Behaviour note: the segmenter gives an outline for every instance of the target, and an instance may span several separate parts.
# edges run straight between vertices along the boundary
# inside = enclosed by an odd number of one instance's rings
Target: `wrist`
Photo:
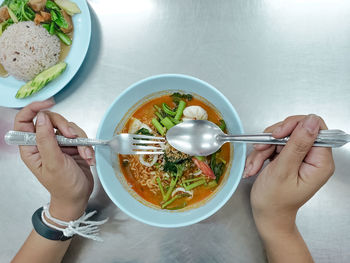
[[[275,213],[270,212],[269,214],[262,213],[258,213],[253,210],[253,214],[256,226],[262,239],[267,239],[280,237],[285,236],[294,235],[298,232],[295,221],[296,217],[296,213],[293,212]]]
[[[82,216],[86,210],[87,202],[83,202],[67,203],[51,198],[49,210],[51,216],[57,219],[68,222],[76,220]]]

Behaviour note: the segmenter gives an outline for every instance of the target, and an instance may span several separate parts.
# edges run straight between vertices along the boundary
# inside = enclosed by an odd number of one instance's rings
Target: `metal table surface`
[[[264,127],[280,120],[289,115],[315,113],[323,117],[330,128],[338,128],[350,132],[350,90],[350,0],[238,0],[234,1],[156,0],[90,0],[92,20],[92,35],[90,48],[84,63],[77,75],[65,89],[55,96],[57,104],[52,110],[60,113],[83,128],[90,137],[94,137],[103,114],[115,98],[132,83],[151,75],[163,73],[181,73],[191,75],[209,82],[226,95],[239,113],[247,132],[261,131]],[[99,209],[101,218],[108,216],[112,219],[102,228],[103,243],[75,238],[63,262],[74,262],[266,262],[266,257],[252,218],[249,195],[254,178],[241,181],[236,192],[226,205],[214,215],[200,223],[179,229],[163,229],[149,226],[129,218],[110,201],[97,182],[90,204]],[[316,262],[349,262],[350,248],[350,147],[334,150],[336,173],[323,188],[300,210],[297,220],[299,228],[307,243]],[[34,210],[48,201],[48,194],[21,161],[17,148],[6,146],[3,141],[3,134],[13,126],[13,119],[18,110],[0,108],[0,165],[1,169],[0,204],[1,217],[0,262],[8,262],[15,254],[32,228],[30,218]]]

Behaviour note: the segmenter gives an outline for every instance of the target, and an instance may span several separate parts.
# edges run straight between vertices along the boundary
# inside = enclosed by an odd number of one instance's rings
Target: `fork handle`
[[[260,133],[258,134],[253,134],[231,135],[227,135],[219,136],[219,140],[222,142],[238,142],[251,143],[266,144],[285,145],[288,141],[290,137],[289,136],[279,139],[274,138],[271,133]],[[318,135],[315,141],[314,146],[327,147],[340,147],[349,142],[349,135],[344,132],[340,130],[321,130]]]
[[[16,131],[8,131],[5,135],[5,142],[9,145],[25,145],[30,146],[37,145],[36,140],[36,135],[35,133]],[[103,145],[107,144],[107,141],[95,139],[85,138],[80,138],[82,137],[72,139],[64,137],[65,136],[56,135],[56,137],[57,141],[60,146],[88,146]]]

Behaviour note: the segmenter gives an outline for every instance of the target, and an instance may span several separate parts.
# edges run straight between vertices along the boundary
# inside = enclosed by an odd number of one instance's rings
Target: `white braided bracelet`
[[[71,237],[76,234],[77,235],[97,241],[103,241],[98,235],[99,230],[98,226],[103,224],[107,222],[109,218],[99,221],[88,221],[88,219],[98,212],[94,211],[87,213],[89,214],[84,213],[78,220],[66,222],[52,217],[49,211],[49,203],[48,205],[43,206],[43,210],[41,214],[41,218],[43,223],[52,228],[63,232],[64,236]],[[54,225],[50,223],[46,220],[45,216],[56,224],[67,227],[65,228],[61,228]]]

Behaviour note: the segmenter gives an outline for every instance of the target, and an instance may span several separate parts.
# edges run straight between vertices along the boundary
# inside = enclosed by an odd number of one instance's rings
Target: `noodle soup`
[[[122,172],[127,182],[134,191],[142,198],[146,201],[162,209],[174,210],[186,208],[194,205],[206,199],[215,192],[217,188],[223,180],[225,172],[230,160],[230,144],[225,144],[218,152],[206,157],[200,156],[190,156],[176,150],[166,143],[164,149],[165,155],[145,155],[141,156],[133,155],[119,155],[119,161]],[[167,130],[179,123],[191,119],[206,119],[217,124],[225,131],[226,126],[224,121],[215,109],[198,98],[188,94],[175,93],[171,95],[164,95],[153,99],[138,107],[128,120],[122,130],[123,133],[130,133],[160,136],[164,136]]]

